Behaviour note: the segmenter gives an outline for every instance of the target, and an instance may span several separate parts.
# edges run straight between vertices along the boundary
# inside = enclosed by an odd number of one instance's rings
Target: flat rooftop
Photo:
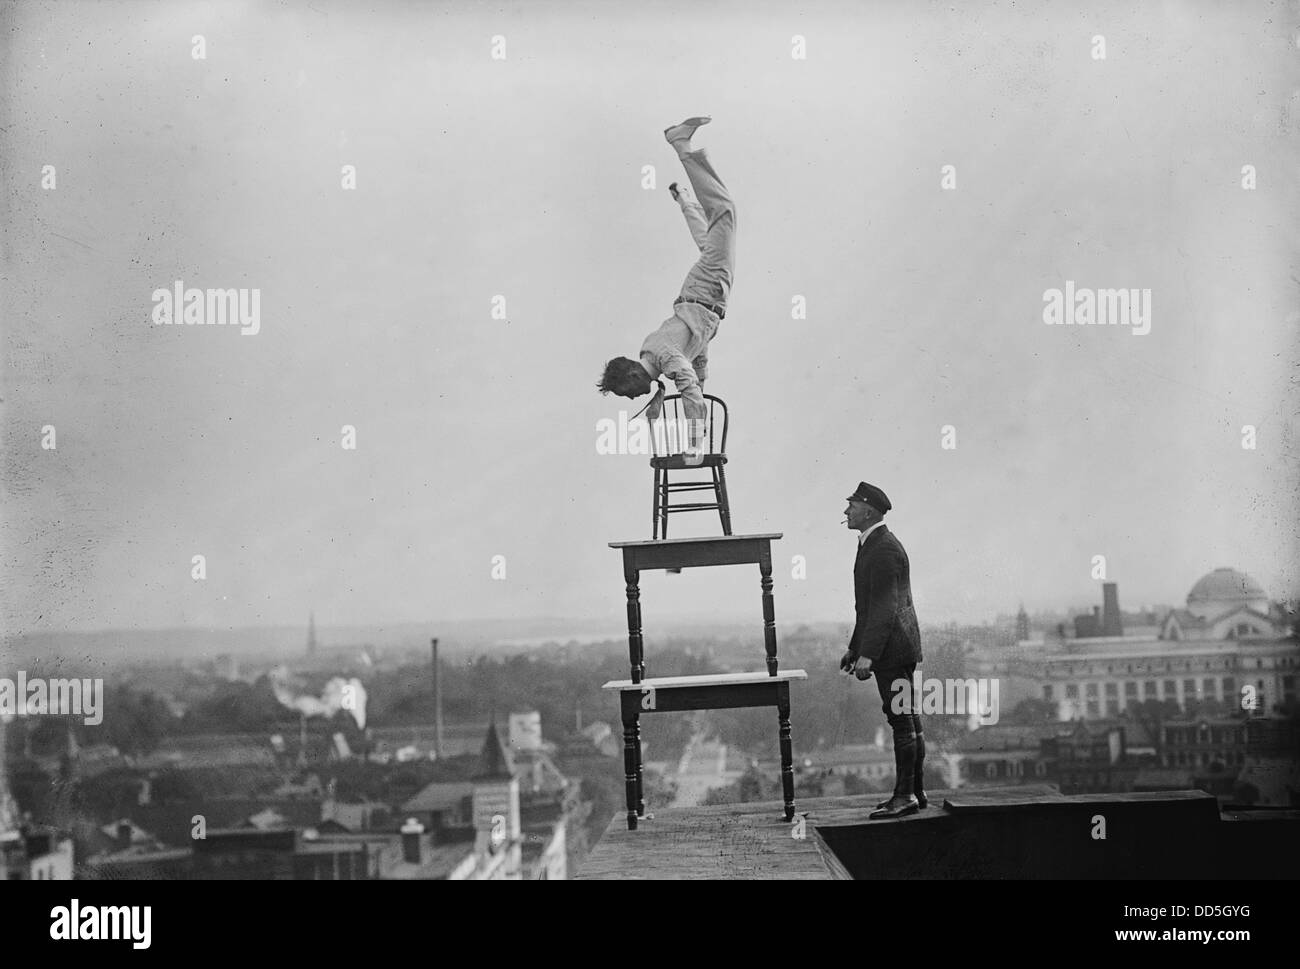
[[[796,800],[796,822],[785,822],[780,801],[659,810],[628,832],[623,812],[617,813],[574,877],[580,880],[722,879],[825,880],[896,878],[938,879],[1141,878],[1203,877],[1296,878],[1300,873],[1300,814],[1295,811],[1221,812],[1214,796],[1198,791],[1063,796],[1051,785],[931,791],[928,809],[903,819],[869,821],[867,815],[886,794]],[[1271,823],[1244,825],[1233,823],[1247,818]]]

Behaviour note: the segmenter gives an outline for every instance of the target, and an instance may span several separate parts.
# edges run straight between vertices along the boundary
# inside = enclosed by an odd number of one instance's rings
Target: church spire
[[[478,780],[508,780],[514,776],[514,762],[510,751],[502,740],[493,715],[480,755],[480,769],[473,779]]]

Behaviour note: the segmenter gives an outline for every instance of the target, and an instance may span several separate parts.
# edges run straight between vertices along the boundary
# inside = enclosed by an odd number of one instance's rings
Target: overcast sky
[[[320,625],[542,615],[622,618],[623,575],[610,541],[649,538],[651,473],[643,456],[597,454],[597,423],[629,405],[593,389],[605,359],[630,355],[667,315],[695,251],[667,187],[682,171],[660,131],[691,113],[715,118],[697,137],[738,201],[737,273],[727,315],[711,348],[708,389],[732,405],[729,476],[736,532],[777,531],[777,620],[851,618],[854,537],[840,524],[845,497],[865,478],[888,492],[922,621],[981,620],[1002,612],[1100,600],[1091,557],[1104,554],[1123,606],[1180,601],[1200,574],[1228,564],[1252,574],[1277,598],[1300,590],[1298,356],[1300,325],[1300,11],[1295,3],[1088,4],[1087,14],[1006,4],[349,4],[81,3],[5,5],[0,16],[0,163],[3,167],[4,615],[6,631],[302,623],[312,608]],[[756,569],[720,569],[645,577],[645,615],[759,617]],[[261,330],[152,325],[151,293],[175,284],[260,289]],[[1045,326],[1044,291],[1075,285],[1151,290],[1151,329]],[[674,535],[716,533],[716,519],[680,516]],[[341,166],[356,165],[356,190],[341,189]],[[193,555],[206,556],[207,580],[191,578]],[[57,450],[41,449],[43,426],[56,427]],[[806,558],[807,579],[791,578],[791,556]],[[341,447],[342,425],[356,427],[356,450]],[[956,190],[941,188],[942,166],[955,166]],[[1255,166],[1257,189],[1242,189],[1242,166]],[[1256,426],[1257,449],[1241,448],[1245,424]],[[55,166],[57,188],[41,190],[44,165]],[[956,449],[940,447],[944,424],[956,428]],[[794,296],[806,298],[807,319],[791,319]],[[505,296],[507,320],[491,318],[495,295]]]

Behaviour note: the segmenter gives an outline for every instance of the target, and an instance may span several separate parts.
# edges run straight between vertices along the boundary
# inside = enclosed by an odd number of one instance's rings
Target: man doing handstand
[[[734,273],[735,205],[703,149],[691,150],[691,139],[696,129],[712,120],[707,117],[693,117],[663,132],[677,153],[697,199],[675,182],[668,189],[680,206],[701,256],[687,274],[674,305],[674,313],[643,341],[637,361],[620,356],[608,361],[597,388],[604,394],[613,393],[631,399],[656,391],[645,412],[651,421],[658,419],[664,386],[655,384],[662,373],[673,380],[681,396],[690,432],[689,452],[697,452],[706,416],[702,387],[707,376],[707,349],[724,315]]]

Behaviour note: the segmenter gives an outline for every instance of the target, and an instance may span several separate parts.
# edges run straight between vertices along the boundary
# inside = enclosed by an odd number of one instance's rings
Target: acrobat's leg
[[[702,207],[692,196],[688,190],[674,182],[669,187],[670,193],[680,206],[693,239],[698,249],[703,250],[706,243],[708,228],[708,220]]]
[[[689,141],[682,140],[673,143],[707,220],[707,227],[699,259],[689,272],[680,295],[725,305],[734,277],[736,220],[736,207],[728,191],[718,176],[704,150],[689,150]]]
[[[679,158],[686,172],[692,188],[703,210],[710,230],[722,215],[730,213],[734,222],[735,207],[734,201],[712,165],[705,149],[687,149],[684,142],[678,142],[673,146],[678,149]]]

